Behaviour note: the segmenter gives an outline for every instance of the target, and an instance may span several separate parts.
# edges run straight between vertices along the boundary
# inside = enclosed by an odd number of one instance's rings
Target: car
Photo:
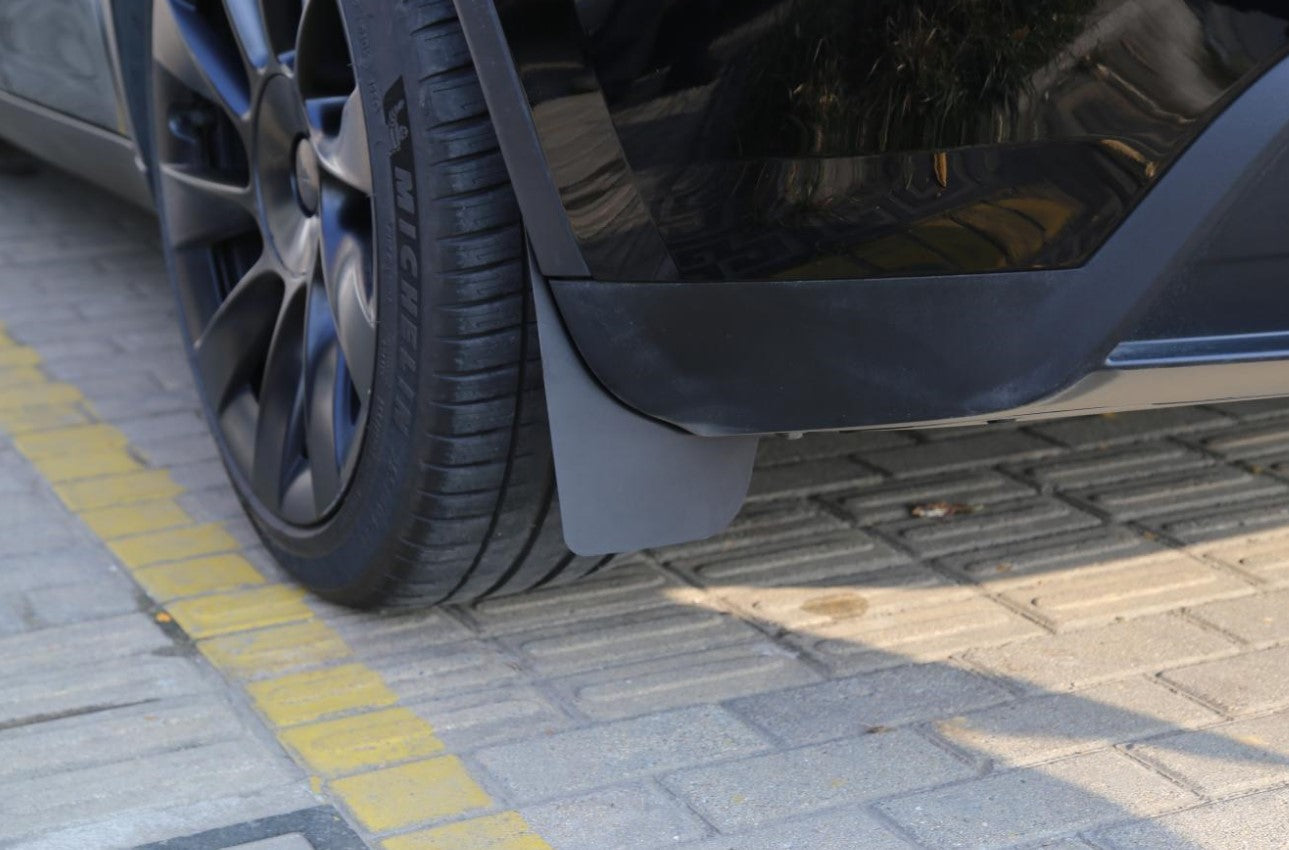
[[[461,603],[572,579],[600,570],[617,553],[709,537],[725,528],[745,500],[759,440],[821,431],[937,427],[1289,395],[1289,191],[1289,4],[1264,0],[35,0],[0,0],[0,137],[156,212],[181,329],[205,412],[234,488],[270,552],[302,583],[324,597],[355,606]]]

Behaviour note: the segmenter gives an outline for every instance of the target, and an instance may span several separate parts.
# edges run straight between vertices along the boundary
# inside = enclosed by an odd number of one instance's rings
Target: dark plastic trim
[[[630,411],[605,393],[585,369],[567,337],[545,280],[530,263],[564,537],[569,549],[584,556],[630,551],[706,538],[723,530],[738,512],[748,492],[758,441],[755,437],[705,438],[689,435]]]

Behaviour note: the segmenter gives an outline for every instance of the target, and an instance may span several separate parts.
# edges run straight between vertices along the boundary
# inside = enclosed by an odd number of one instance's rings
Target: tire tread
[[[557,582],[593,571],[603,560],[573,555],[562,540],[533,309],[519,211],[463,35],[450,1],[412,0],[404,4],[409,20],[418,24],[409,35],[418,67],[415,103],[423,129],[422,148],[436,229],[432,250],[438,262],[431,305],[438,360],[426,364],[427,403],[420,461],[421,482],[408,528],[380,603],[397,607],[472,601]]]

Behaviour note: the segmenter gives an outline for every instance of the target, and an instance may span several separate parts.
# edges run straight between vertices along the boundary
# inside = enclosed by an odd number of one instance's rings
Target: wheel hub
[[[260,202],[266,239],[287,271],[301,275],[311,268],[317,248],[317,225],[313,218],[317,212],[321,190],[316,152],[308,136],[308,124],[303,101],[294,85],[287,77],[279,75],[265,83],[256,111],[252,169]]]
[[[288,3],[277,0],[240,3],[155,3],[153,89],[159,201],[198,384],[238,489],[285,523],[306,527],[325,520],[338,508],[357,468],[372,399],[377,347],[376,275],[370,158],[365,116],[343,18],[336,0]]]
[[[317,212],[321,189],[321,184],[317,154],[310,140],[302,137],[296,144],[294,158],[295,163],[294,176],[294,185],[297,201],[305,216],[312,216]]]

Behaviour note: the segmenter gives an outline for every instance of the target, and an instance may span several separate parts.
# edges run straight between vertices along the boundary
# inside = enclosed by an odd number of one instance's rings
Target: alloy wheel
[[[353,476],[371,404],[377,334],[370,163],[364,116],[345,27],[335,0],[158,0],[154,10],[153,104],[159,207],[198,385],[214,421],[228,461],[259,503],[286,522],[302,526],[320,523],[334,511]]]

